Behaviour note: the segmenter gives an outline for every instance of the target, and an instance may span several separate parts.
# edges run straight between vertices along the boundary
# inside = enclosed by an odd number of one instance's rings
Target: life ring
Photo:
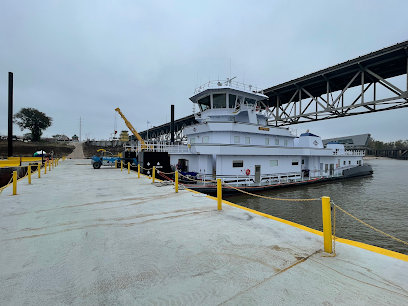
[[[246,169],[245,173],[247,174],[245,175],[250,175],[250,169]]]

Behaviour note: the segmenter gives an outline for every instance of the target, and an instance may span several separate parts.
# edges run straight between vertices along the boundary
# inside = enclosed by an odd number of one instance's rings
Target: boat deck
[[[214,198],[188,190],[181,190],[176,194],[173,186],[155,187],[147,177],[137,178],[137,173],[106,167],[94,171],[88,160],[67,160],[39,178],[33,176],[32,185],[28,185],[26,180],[19,181],[17,195],[12,196],[12,187],[7,187],[0,196],[1,209],[0,246],[0,305],[7,305],[386,305],[408,305],[408,256],[401,255],[399,260],[392,251],[388,256],[344,243],[336,243],[337,257],[324,257],[323,240],[319,232],[307,229],[292,223],[263,216],[224,202],[222,211],[218,211]]]

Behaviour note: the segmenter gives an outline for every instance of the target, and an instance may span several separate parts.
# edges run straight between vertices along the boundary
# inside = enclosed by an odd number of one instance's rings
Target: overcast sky
[[[14,72],[14,113],[25,107],[33,107],[53,118],[53,125],[43,133],[45,137],[56,134],[79,135],[79,119],[83,118],[82,139],[89,133],[90,138],[108,139],[114,131],[115,108],[119,107],[138,131],[146,130],[147,120],[154,126],[165,123],[170,117],[170,105],[174,103],[176,119],[192,113],[193,105],[188,99],[198,85],[212,79],[225,79],[231,75],[264,89],[408,39],[408,0],[336,1],[220,1],[85,1],[21,1],[0,1],[0,134],[7,134],[7,93],[8,71]],[[408,108],[292,126],[300,133],[308,129],[324,138],[369,133],[376,139],[387,141],[408,138],[407,127]],[[116,115],[118,131],[126,128],[122,119]],[[14,134],[21,135],[29,131],[22,132],[14,124]],[[406,80],[395,80],[401,86]]]

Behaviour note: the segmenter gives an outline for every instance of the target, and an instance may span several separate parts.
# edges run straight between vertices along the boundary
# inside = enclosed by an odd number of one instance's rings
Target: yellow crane
[[[125,122],[126,125],[136,138],[140,141],[142,150],[147,148],[147,147],[143,139],[142,138],[134,128],[130,122],[129,122],[121,111],[120,108],[116,108],[115,111],[117,111]]]

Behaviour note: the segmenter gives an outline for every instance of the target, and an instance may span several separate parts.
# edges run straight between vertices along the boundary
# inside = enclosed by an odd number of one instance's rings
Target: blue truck
[[[94,169],[98,169],[102,166],[115,166],[115,161],[119,166],[121,161],[126,165],[129,163],[133,166],[137,166],[138,162],[136,156],[127,156],[126,152],[121,155],[126,156],[124,157],[120,157],[114,156],[111,152],[107,151],[104,149],[100,149],[96,151],[100,153],[100,155],[98,156],[92,156],[91,164],[92,164]]]

